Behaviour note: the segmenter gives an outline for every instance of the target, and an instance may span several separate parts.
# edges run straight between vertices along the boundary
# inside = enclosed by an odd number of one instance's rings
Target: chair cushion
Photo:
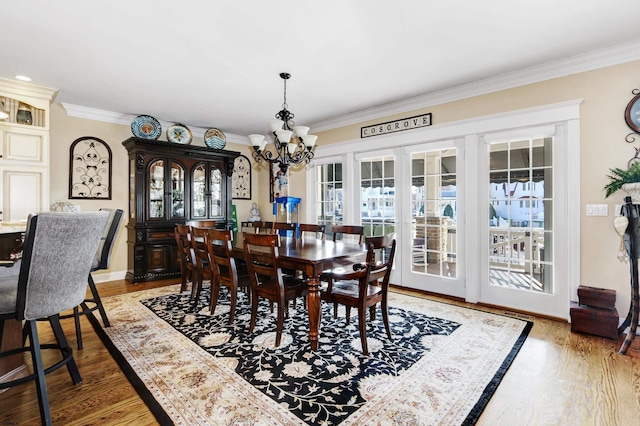
[[[13,276],[6,276],[0,277],[0,315],[4,315],[14,313],[16,312],[16,306],[18,282],[18,275]]]

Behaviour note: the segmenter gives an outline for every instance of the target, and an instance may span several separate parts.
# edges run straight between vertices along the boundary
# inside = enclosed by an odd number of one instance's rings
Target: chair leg
[[[66,364],[73,384],[78,384],[82,382],[82,378],[79,372],[78,368],[72,355],[72,349],[69,345],[61,325],[58,315],[49,317],[49,321],[58,345],[59,345],[62,356],[65,357],[70,356],[70,358]]]
[[[203,284],[203,278],[200,274],[196,274],[196,278],[195,276],[192,286],[193,286],[192,289],[195,289],[195,292],[192,292],[193,303],[193,307],[194,311],[197,310],[199,299],[201,292]]]
[[[77,341],[77,346],[79,350],[83,349],[82,334],[81,328],[80,317],[79,307],[77,306],[73,308],[74,315],[73,313],[75,324],[75,329]],[[83,310],[88,311],[88,306],[83,301],[82,306]]]
[[[363,307],[359,307],[358,310],[359,332],[360,334],[362,349],[364,356],[368,355],[368,349],[366,331],[366,309]]]
[[[283,327],[284,321],[285,311],[285,307],[287,303],[283,300],[282,300],[277,303],[277,326],[276,337],[275,348],[280,346]]]
[[[376,320],[376,305],[374,305],[369,308],[370,321],[372,321],[372,322]]]
[[[382,301],[381,302],[381,308],[384,326],[389,339],[392,340],[392,337],[389,324],[388,309],[388,302],[386,297],[383,297]]]
[[[218,300],[219,296],[220,285],[216,281],[214,284],[213,279],[210,288],[210,315],[214,315]]]
[[[351,306],[345,305],[345,312],[346,324],[349,324],[350,322],[350,316]]]
[[[194,271],[190,271],[191,283],[191,300],[196,299],[197,299],[196,292],[197,294],[197,288],[198,274]]]
[[[52,425],[52,420],[49,405],[48,395],[46,385],[44,369],[37,329],[37,324],[35,320],[29,320],[25,326],[28,327],[27,333],[29,336],[33,366],[36,377],[36,385],[38,397],[39,408],[41,419],[43,425]]]
[[[236,307],[237,301],[237,288],[233,287],[229,287],[230,295],[230,308],[228,324],[232,324],[233,322]]]
[[[256,322],[258,307],[259,299],[258,301],[258,296],[256,292],[252,292],[252,307],[250,324],[249,333],[253,332]]]
[[[98,292],[94,281],[90,273],[89,275],[89,287],[92,294],[93,300],[96,304],[104,325],[104,327],[111,327],[105,310]]]
[[[181,285],[180,292],[184,292],[187,288],[188,274],[188,272],[185,267],[184,267],[182,262],[180,262],[181,276]]]

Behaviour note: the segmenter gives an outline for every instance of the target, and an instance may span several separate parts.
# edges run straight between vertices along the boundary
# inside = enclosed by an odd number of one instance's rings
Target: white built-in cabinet
[[[9,114],[8,118],[0,119],[0,186],[2,193],[0,200],[0,218],[4,224],[24,223],[30,213],[49,210],[49,184],[50,166],[49,159],[50,105],[56,94],[55,90],[8,80],[0,80],[0,110],[5,111]]]

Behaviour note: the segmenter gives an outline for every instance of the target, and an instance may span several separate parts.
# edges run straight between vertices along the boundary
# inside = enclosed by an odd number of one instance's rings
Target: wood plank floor
[[[529,337],[479,420],[478,425],[640,425],[640,336],[634,342],[626,357],[616,353],[621,342],[597,337],[571,333],[569,324],[549,319],[516,314],[535,323]],[[77,351],[72,319],[63,321],[65,332],[74,350],[75,357],[84,381],[74,387],[64,367],[46,377],[54,425],[119,425],[123,424],[150,425],[156,424],[156,420],[137,394],[94,332],[87,320],[83,319],[84,350]],[[0,425],[23,425],[40,424],[35,384],[28,383],[10,389],[0,395]],[[172,284],[175,280],[133,284],[120,281],[98,284],[100,295],[106,296]],[[476,306],[437,297],[415,295],[504,314],[505,310]],[[52,337],[47,323],[41,323],[41,341],[51,341]]]

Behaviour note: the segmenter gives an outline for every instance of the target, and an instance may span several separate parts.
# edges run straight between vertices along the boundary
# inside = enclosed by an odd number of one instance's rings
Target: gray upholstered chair
[[[12,319],[24,322],[24,334],[30,345],[0,353],[0,358],[23,352],[30,352],[33,363],[33,373],[25,377],[0,383],[0,389],[8,388],[32,380],[36,382],[42,424],[52,424],[45,379],[46,375],[66,364],[74,384],[80,383],[82,379],[73,357],[73,352],[66,339],[59,320],[59,313],[70,310],[84,302],[86,294],[87,280],[109,213],[105,212],[75,212],[71,213],[45,212],[30,217],[27,226],[19,275],[0,278],[0,331],[6,320]],[[58,344],[40,344],[38,337],[37,319],[48,319]],[[63,359],[45,369],[41,353],[44,349],[54,349],[60,352]]]
[[[91,273],[96,271],[108,269],[110,264],[110,259],[114,241],[120,225],[123,214],[123,210],[119,209],[101,209],[101,211],[107,211],[109,216],[98,248],[88,278],[88,284],[91,294],[91,298],[86,298],[80,306],[82,310],[78,307],[74,308],[74,315],[78,350],[83,348],[80,320],[80,315],[86,315],[98,309],[105,328],[110,326],[110,324]]]

